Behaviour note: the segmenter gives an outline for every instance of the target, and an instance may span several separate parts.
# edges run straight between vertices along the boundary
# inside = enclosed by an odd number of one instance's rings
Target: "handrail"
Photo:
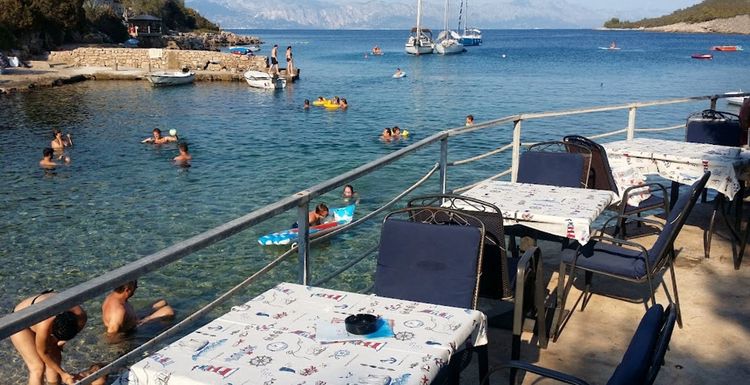
[[[440,143],[441,154],[438,162],[418,181],[378,209],[347,225],[323,236],[310,240],[315,242],[332,237],[381,213],[428,180],[436,171],[440,169],[442,187],[445,187],[448,166],[456,166],[484,159],[511,149],[512,153],[512,167],[484,180],[491,180],[510,175],[514,180],[522,143],[522,121],[629,109],[628,128],[590,136],[596,139],[625,133],[630,138],[634,132],[667,131],[685,126],[679,125],[662,128],[635,128],[635,111],[640,108],[709,100],[714,106],[717,99],[740,96],[750,96],[750,92],[690,97],[612,105],[571,110],[516,114],[465,127],[458,127],[441,131],[347,172],[334,177],[253,211],[233,220],[213,228],[63,291],[36,305],[0,318],[0,339],[5,339],[16,332],[67,309],[104,293],[110,289],[167,265],[195,252],[228,238],[257,224],[291,210],[307,206],[313,199],[392,163],[424,148]],[[451,162],[447,161],[448,138],[496,127],[513,122],[513,141],[509,144],[469,158]],[[224,301],[241,287],[246,287],[293,253],[297,248],[293,248],[278,257],[229,291],[150,341],[105,367],[110,368],[147,349],[197,318]],[[463,191],[476,185],[481,181],[453,191]],[[307,241],[308,233],[304,232],[299,235]],[[308,258],[306,254],[299,254],[304,259]],[[332,279],[335,275],[324,278]]]

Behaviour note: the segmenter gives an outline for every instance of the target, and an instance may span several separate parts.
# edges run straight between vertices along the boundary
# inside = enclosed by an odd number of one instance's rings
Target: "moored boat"
[[[414,55],[429,54],[433,52],[434,46],[432,39],[432,34],[430,29],[424,28],[421,27],[421,13],[422,1],[418,0],[417,5],[417,23],[415,27],[411,29],[411,33],[405,45],[405,53]]]
[[[245,55],[252,54],[260,50],[260,46],[231,46],[233,47],[229,47],[229,52],[233,54],[240,55]]]
[[[149,82],[154,86],[168,86],[188,84],[193,83],[195,79],[195,73],[191,71],[161,71],[159,72],[151,72],[146,76]]]
[[[276,76],[272,76],[265,72],[252,70],[248,70],[243,75],[245,79],[249,86],[256,88],[267,89],[283,89],[286,85],[286,79]]]
[[[465,51],[464,45],[460,43],[460,37],[456,32],[448,30],[448,12],[450,4],[449,0],[445,0],[444,23],[444,30],[440,32],[434,46],[435,51],[439,54],[445,55],[461,53]]]
[[[715,46],[711,47],[711,50],[716,51],[741,51],[743,50],[742,46],[736,45],[724,45],[722,46]]]
[[[482,32],[480,29],[468,26],[468,0],[463,0],[459,8],[459,16],[458,31],[461,31],[462,25],[464,26],[463,31],[458,40],[463,46],[477,46],[482,44]]]
[[[709,60],[713,58],[713,55],[711,54],[694,54],[690,57],[694,59],[705,60]]]

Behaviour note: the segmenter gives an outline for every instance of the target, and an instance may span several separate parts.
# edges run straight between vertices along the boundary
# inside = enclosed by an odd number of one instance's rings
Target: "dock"
[[[115,68],[107,67],[77,67],[69,65],[51,63],[44,61],[31,61],[31,68],[12,68],[6,69],[4,74],[0,76],[0,95],[21,92],[25,92],[36,89],[53,87],[76,83],[88,80],[145,81],[148,71],[144,69],[129,68],[119,66]],[[195,70],[195,82],[244,82],[243,73],[220,70]],[[288,74],[285,68],[280,68],[280,75],[290,83],[297,81],[300,76],[300,68],[296,69],[294,74]]]

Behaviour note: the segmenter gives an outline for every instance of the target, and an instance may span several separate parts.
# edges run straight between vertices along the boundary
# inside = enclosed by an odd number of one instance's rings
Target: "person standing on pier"
[[[278,76],[279,74],[279,70],[277,57],[278,53],[278,46],[279,45],[275,44],[272,49],[271,54],[271,66],[269,70],[270,75]]]
[[[291,76],[290,77],[294,76],[295,71],[294,70],[292,48],[291,46],[288,46],[286,50],[286,58],[287,66],[286,70],[287,76]]]

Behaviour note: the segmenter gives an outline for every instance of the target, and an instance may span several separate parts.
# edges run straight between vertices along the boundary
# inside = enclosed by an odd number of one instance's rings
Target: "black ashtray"
[[[378,327],[378,317],[374,315],[370,314],[357,314],[348,316],[345,320],[345,324],[347,332],[357,335],[363,335],[370,334],[376,331]]]

